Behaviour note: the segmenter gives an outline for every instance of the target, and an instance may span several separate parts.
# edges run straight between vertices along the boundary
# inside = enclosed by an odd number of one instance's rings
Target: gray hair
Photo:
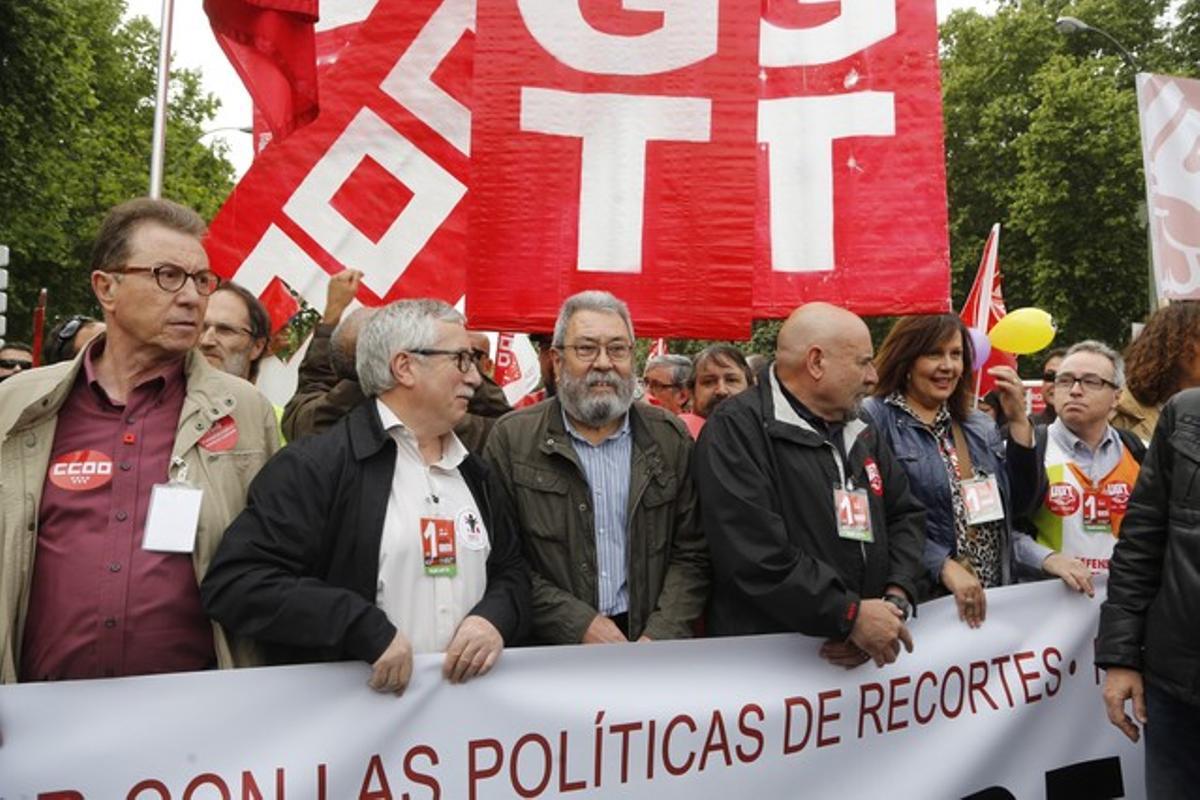
[[[1076,353],[1082,352],[1096,354],[1108,359],[1112,363],[1114,373],[1113,382],[1122,388],[1125,384],[1125,376],[1124,361],[1121,355],[1114,349],[1108,345],[1098,340],[1084,340],[1073,345],[1067,349],[1064,357],[1068,357]]]
[[[682,388],[689,386],[691,382],[694,370],[692,360],[686,356],[674,354],[668,354],[653,357],[647,360],[643,371],[643,375],[650,370],[659,367],[667,367],[671,372],[671,383]]]
[[[565,335],[570,320],[577,312],[588,311],[616,314],[625,322],[632,343],[634,339],[634,328],[627,305],[608,291],[588,290],[576,294],[568,298],[562,305],[555,325],[553,337],[553,346],[560,348],[565,344]]]
[[[366,396],[375,397],[394,387],[396,382],[391,370],[391,362],[396,353],[433,347],[437,340],[436,322],[444,322],[465,325],[464,316],[445,302],[432,299],[400,300],[374,311],[359,333],[356,351],[356,367],[362,391]]]

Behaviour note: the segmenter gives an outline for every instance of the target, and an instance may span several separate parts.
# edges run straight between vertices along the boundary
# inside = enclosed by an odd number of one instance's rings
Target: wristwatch
[[[911,605],[908,600],[904,597],[893,594],[885,594],[882,599],[887,602],[893,605],[901,611],[903,615],[903,622],[907,622],[911,615]]]

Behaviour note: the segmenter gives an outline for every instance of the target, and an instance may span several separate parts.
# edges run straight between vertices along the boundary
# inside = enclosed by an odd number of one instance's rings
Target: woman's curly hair
[[[1129,344],[1125,351],[1126,373],[1126,385],[1136,400],[1147,406],[1159,406],[1182,388],[1185,363],[1195,358],[1200,338],[1200,302],[1178,301],[1161,308],[1150,317],[1140,335]]]

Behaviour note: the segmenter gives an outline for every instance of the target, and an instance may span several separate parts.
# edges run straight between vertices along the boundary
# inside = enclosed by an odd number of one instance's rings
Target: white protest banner
[[[373,800],[587,796],[635,798],[1045,798],[1142,796],[1142,753],[1106,722],[1091,654],[1100,600],[1072,594],[1057,581],[990,591],[988,621],[975,631],[959,622],[949,599],[929,603],[912,624],[917,649],[883,670],[869,665],[848,672],[818,659],[818,641],[794,635],[620,646],[508,649],[493,674],[459,687],[442,681],[439,656],[418,656],[412,684],[401,699],[368,690],[366,664],[338,664],[2,687],[0,691],[0,796],[8,800],[215,800]]]
[[[1177,77],[1142,73],[1137,76],[1137,83],[1152,255],[1158,300],[1200,299],[1200,81]]]

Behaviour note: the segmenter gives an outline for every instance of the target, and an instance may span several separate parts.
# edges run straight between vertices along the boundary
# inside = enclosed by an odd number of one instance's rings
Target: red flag
[[[670,354],[669,353],[667,343],[665,338],[660,337],[653,341],[648,352],[648,359]]]
[[[318,17],[318,0],[205,0],[204,7],[218,42],[241,77],[255,104],[271,130],[274,142],[281,140],[294,130],[312,121],[317,116],[318,103],[314,25]]]
[[[276,276],[268,284],[259,297],[271,320],[271,334],[273,335],[290,322],[293,317],[300,312],[301,307],[285,284]]]
[[[998,261],[998,250],[1000,227],[998,222],[993,227],[987,239],[974,283],[960,313],[960,317],[967,326],[986,333],[1007,314],[1002,291],[1002,278]],[[997,366],[1008,366],[1016,370],[1017,364],[1015,356],[994,348],[984,365],[976,365],[976,396],[981,397],[993,388],[995,382],[987,373],[987,369]]]

